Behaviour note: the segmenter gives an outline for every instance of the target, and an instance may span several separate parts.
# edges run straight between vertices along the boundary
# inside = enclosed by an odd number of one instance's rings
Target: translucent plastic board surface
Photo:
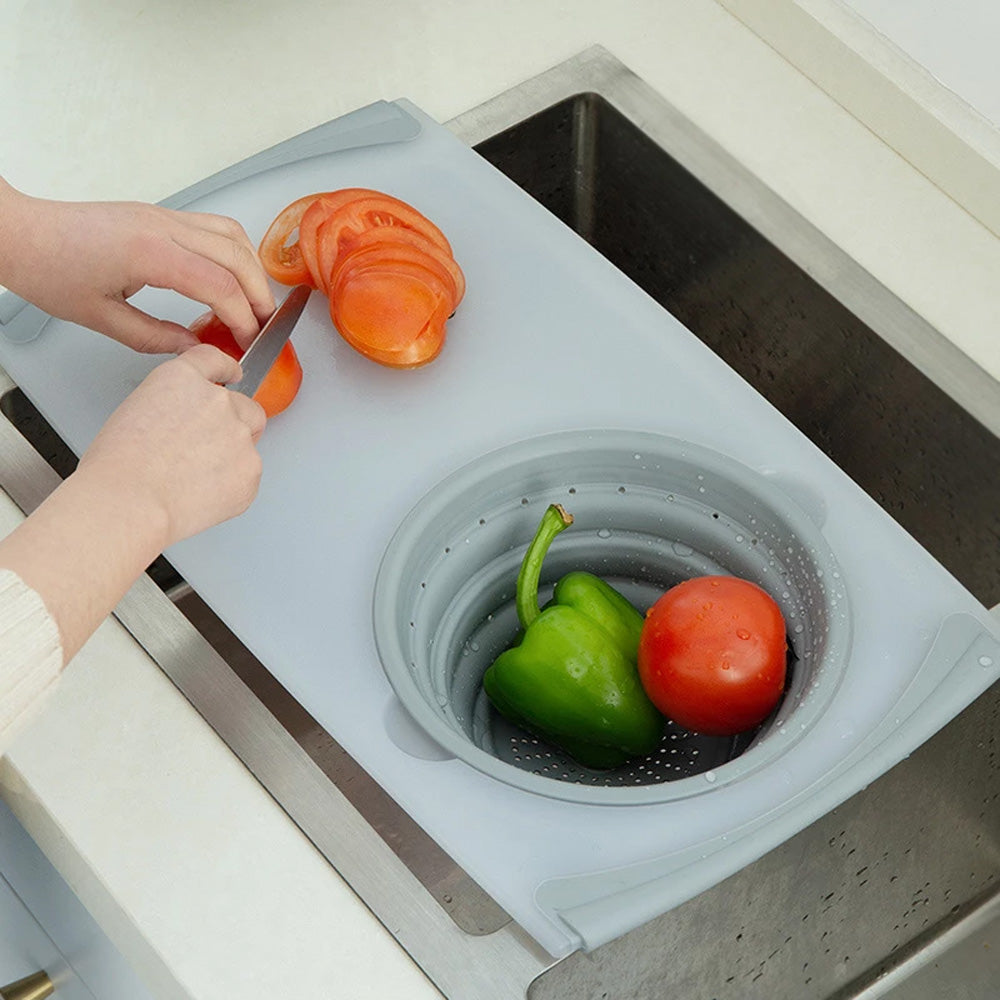
[[[409,201],[443,228],[469,285],[439,360],[418,371],[390,371],[360,358],[332,329],[323,297],[314,294],[293,338],[306,375],[294,406],[271,422],[260,444],[265,472],[258,499],[245,515],[174,547],[167,556],[281,683],[509,913],[555,955],[598,944],[681,902],[753,860],[868,783],[930,735],[996,678],[1000,652],[989,615],[958,583],[786,420],[681,325],[577,236],[444,129],[404,102],[379,106],[385,120],[403,127],[387,141],[379,126],[357,146],[326,153],[319,132],[300,137],[172,199],[172,204],[233,215],[256,241],[282,207],[305,194],[348,186],[376,187]],[[396,701],[377,656],[372,633],[372,592],[382,553],[406,513],[445,476],[494,449],[550,432],[597,428],[655,432],[712,449],[772,478],[815,517],[841,568],[854,626],[849,664],[826,713],[807,733],[788,732],[789,751],[743,780],[727,783],[699,777],[690,797],[668,803],[622,807],[560,801],[506,785],[456,759],[426,759],[401,750],[386,734]],[[74,449],[84,449],[112,409],[155,363],[78,326],[34,316],[29,308],[8,319],[0,362]],[[201,309],[165,292],[145,291],[142,305],[185,323]]]

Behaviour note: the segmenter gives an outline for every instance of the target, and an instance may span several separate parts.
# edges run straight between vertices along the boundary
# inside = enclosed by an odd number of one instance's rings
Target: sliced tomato
[[[338,331],[355,344],[363,344],[380,351],[399,351],[422,334],[431,318],[443,309],[446,316],[450,313],[451,296],[437,274],[418,264],[394,261],[357,266],[338,282],[331,297],[331,313]]]
[[[435,358],[444,343],[446,322],[465,294],[465,278],[442,231],[414,207],[393,196],[369,188],[347,188],[305,196],[285,208],[267,231],[259,251],[266,270],[274,279],[286,284],[307,283],[330,295],[330,313],[339,332],[351,346],[378,363],[398,367],[413,367]]]
[[[352,276],[373,268],[382,270],[398,268],[408,272],[412,268],[418,268],[422,278],[425,271],[435,288],[449,298],[451,307],[449,312],[453,311],[458,297],[458,291],[452,272],[436,257],[418,248],[386,238],[380,238],[342,258],[335,267],[333,288],[343,288],[345,282]]]
[[[338,209],[350,202],[377,193],[365,188],[348,188],[313,196],[313,200],[302,215],[299,225],[299,241],[301,254],[307,266],[315,287],[325,290],[328,286],[330,272],[320,267],[318,257],[318,232]]]
[[[297,235],[301,220],[305,212],[315,199],[317,195],[309,195],[297,200],[282,210],[265,233],[259,248],[259,256],[266,271],[274,280],[287,285],[311,283],[310,275],[302,254]]]
[[[360,353],[371,360],[383,366],[402,369],[410,369],[422,366],[434,360],[442,349],[445,341],[447,313],[443,303],[428,320],[419,336],[399,350],[383,350],[361,342],[355,342],[350,331],[340,331],[344,340]]]
[[[446,273],[454,289],[452,311],[464,297],[465,289],[464,274],[452,256],[444,252],[439,246],[417,231],[400,227],[376,227],[359,235],[340,240],[339,245],[344,267],[353,255],[362,251],[377,250],[387,257],[418,260],[428,266],[427,257]],[[321,236],[321,242],[333,243],[325,231]],[[321,249],[321,258],[325,252]]]
[[[338,240],[344,237],[357,236],[371,228],[403,228],[419,232],[451,257],[452,251],[450,244],[440,229],[416,209],[404,202],[387,194],[373,192],[368,195],[351,199],[336,210],[331,217],[333,233]]]
[[[301,384],[303,375],[301,365],[290,341],[285,344],[276,360],[253,397],[263,407],[268,419],[285,410],[295,397]],[[207,313],[194,322],[190,328],[202,343],[211,344],[237,360],[242,356],[243,352],[229,328],[213,313]]]

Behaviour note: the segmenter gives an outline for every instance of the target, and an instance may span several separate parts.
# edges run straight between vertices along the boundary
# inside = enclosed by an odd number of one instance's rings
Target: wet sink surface
[[[449,124],[479,152],[583,236],[709,345],[865,489],[988,607],[1000,603],[1000,439],[886,341],[886,334],[858,318],[857,302],[846,304],[810,276],[823,271],[849,274],[848,285],[865,285],[822,239],[796,228],[786,247],[787,210],[605,54],[580,58],[529,87]],[[499,974],[475,998],[530,996],[534,1000],[661,1000],[844,1000],[888,996],[895,1000],[922,1000],[943,995],[986,1000],[1000,974],[983,945],[992,928],[1000,878],[1000,779],[997,740],[1000,691],[995,687],[907,760],[826,817],[712,890],[592,953],[572,955],[521,985]],[[255,698],[278,724],[310,767],[318,765],[462,931],[487,941],[509,919],[432,843],[305,713],[161,560],[152,572]],[[268,771],[274,751],[239,742],[252,727],[215,716],[211,694],[200,695],[201,666],[183,675],[163,667],[450,997],[473,997],[437,971],[451,947],[393,912],[398,882],[380,898],[351,875],[373,868],[366,855],[355,870],[338,822],[310,814],[311,805],[287,785],[292,765],[274,779]],[[74,462],[16,388],[3,396],[2,410],[65,475]],[[920,324],[885,293],[871,311],[899,327]]]

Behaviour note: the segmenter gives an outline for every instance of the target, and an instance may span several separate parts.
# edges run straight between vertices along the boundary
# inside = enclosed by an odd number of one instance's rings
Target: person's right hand
[[[241,378],[240,364],[212,346],[199,345],[156,367],[111,416],[82,457],[76,476],[109,485],[112,502],[147,511],[155,529],[162,530],[160,549],[243,512],[255,498],[261,475],[261,461],[255,445],[267,422],[261,405],[223,385]]]
[[[65,662],[71,658],[158,554],[174,543],[244,511],[257,494],[262,464],[255,445],[266,419],[261,405],[223,386],[241,377],[240,365],[214,346],[199,345],[156,367],[113,413],[80,460],[77,469],[17,528],[0,540],[0,566],[13,571],[40,596],[58,626]]]

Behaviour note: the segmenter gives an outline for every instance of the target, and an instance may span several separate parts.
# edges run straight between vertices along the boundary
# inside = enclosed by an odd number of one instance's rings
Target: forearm
[[[41,596],[59,631],[66,663],[110,612],[138,576],[161,551],[166,537],[166,517],[152,502],[82,467],[61,485],[27,520],[0,542],[0,567],[12,570]]]
[[[40,262],[34,259],[34,247],[30,237],[29,215],[31,199],[12,187],[0,176],[0,284],[16,292],[24,283],[22,274],[38,267]]]

